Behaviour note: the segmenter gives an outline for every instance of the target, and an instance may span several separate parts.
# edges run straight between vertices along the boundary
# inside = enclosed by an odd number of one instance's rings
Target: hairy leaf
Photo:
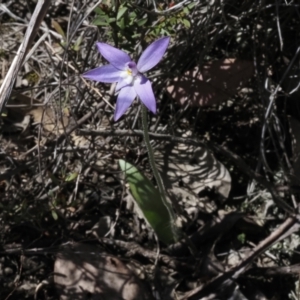
[[[123,160],[119,160],[120,167],[125,174],[125,179],[129,184],[131,192],[138,206],[142,212],[146,220],[153,229],[157,235],[160,240],[166,244],[169,244],[175,241],[177,236],[176,232],[174,230],[175,221],[173,217],[164,204],[161,196],[158,190],[154,186],[150,180],[135,167],[129,163]]]

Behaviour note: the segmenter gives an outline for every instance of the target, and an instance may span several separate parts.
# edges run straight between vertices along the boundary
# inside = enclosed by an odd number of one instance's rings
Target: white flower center
[[[132,76],[132,71],[129,67],[126,71],[128,76]]]
[[[136,64],[136,63],[132,61],[128,63],[127,62],[126,68],[123,73],[122,76],[123,77],[125,82],[129,85],[132,85],[136,79],[137,79],[141,76],[140,75],[137,69]]]

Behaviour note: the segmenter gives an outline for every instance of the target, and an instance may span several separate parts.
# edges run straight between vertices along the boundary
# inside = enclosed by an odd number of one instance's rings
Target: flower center
[[[126,67],[127,74],[130,76],[131,76],[135,77],[139,72],[138,73],[137,67],[135,62],[132,61],[128,63]]]
[[[127,84],[132,85],[136,79],[140,77],[139,74],[137,67],[135,62],[131,61],[126,64],[125,69],[122,76]]]

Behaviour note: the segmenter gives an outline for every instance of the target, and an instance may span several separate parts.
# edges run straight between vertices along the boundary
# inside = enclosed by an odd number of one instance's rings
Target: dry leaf
[[[81,300],[85,299],[122,300],[152,300],[153,298],[150,291],[145,286],[127,266],[116,257],[100,253],[99,248],[81,244],[77,244],[76,246],[66,249],[57,256],[54,267],[54,281],[60,295],[60,300]]]
[[[68,125],[69,121],[69,117],[63,114],[63,116],[62,117],[57,114],[52,107],[37,107],[32,109],[31,109],[29,113],[33,116],[34,122],[42,123],[43,124],[43,128],[47,131],[56,134],[62,134],[64,131],[64,127],[65,129]]]
[[[190,198],[192,199],[207,187],[213,189],[221,195],[226,198],[228,197],[231,187],[231,177],[228,171],[223,164],[216,160],[212,153],[205,148],[190,146],[183,144],[167,144],[163,149],[156,152],[155,156],[155,160],[162,174],[166,181],[166,187],[169,189],[180,188],[190,192]]]
[[[64,128],[68,127],[70,117],[64,109],[60,114],[61,109],[60,107],[56,107],[53,105],[44,106],[39,100],[33,99],[25,95],[15,93],[15,97],[10,99],[7,103],[11,106],[16,106],[14,107],[9,107],[8,110],[15,114],[18,113],[18,115],[32,115],[34,123],[40,123],[43,125],[43,129],[54,134],[61,134],[64,132]]]
[[[168,93],[180,104],[183,105],[188,101],[192,106],[207,106],[221,103],[227,100],[231,97],[235,95],[240,88],[244,87],[247,82],[254,74],[254,70],[252,62],[233,58],[229,58],[211,62],[205,65],[199,70],[197,67],[192,70],[188,71],[180,78],[175,78],[167,88]]]
[[[33,99],[27,96],[20,93],[13,93],[14,97],[10,98],[8,102],[9,107],[7,108],[10,118],[10,120],[13,115],[14,126],[20,126],[21,122],[23,124],[25,117],[27,121],[30,115],[32,116],[33,122],[41,124],[43,128],[43,132],[47,137],[50,134],[57,136],[65,133],[68,127],[73,125],[74,121],[70,112],[67,107],[62,108],[54,103],[48,103],[47,105],[43,105],[39,100]],[[78,136],[74,130],[70,135],[73,141],[75,146],[85,146],[89,143],[86,138],[82,136]],[[26,129],[22,125],[23,131]]]

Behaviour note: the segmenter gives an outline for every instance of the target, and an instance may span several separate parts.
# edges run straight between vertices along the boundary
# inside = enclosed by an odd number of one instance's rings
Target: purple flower
[[[116,89],[120,91],[117,99],[116,108],[114,116],[114,120],[117,121],[126,111],[137,95],[147,108],[154,113],[156,113],[156,102],[151,83],[142,73],[146,72],[158,64],[158,63],[162,58],[168,46],[170,38],[168,37],[164,37],[157,40],[148,46],[139,59],[137,64],[124,52],[105,43],[97,43],[98,49],[101,54],[110,64],[90,70],[83,74],[83,77],[94,81],[109,83],[118,82]]]

